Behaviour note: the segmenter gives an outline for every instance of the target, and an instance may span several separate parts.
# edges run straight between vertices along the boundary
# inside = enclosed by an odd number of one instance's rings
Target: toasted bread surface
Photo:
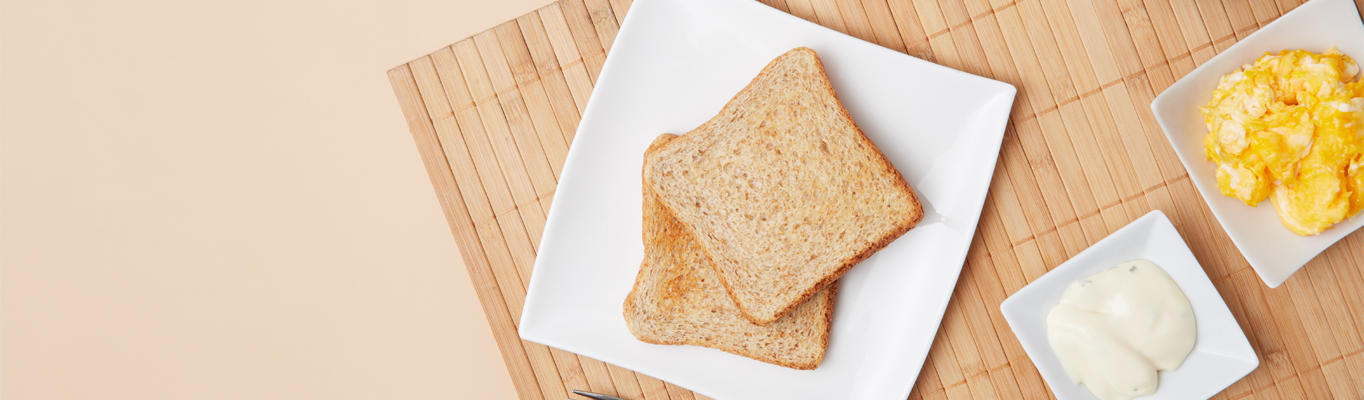
[[[643,342],[676,345],[687,344],[714,348],[769,363],[797,369],[815,369],[821,361],[828,342],[837,285],[831,285],[794,309],[790,314],[767,325],[754,324],[744,317],[719,281],[718,276],[692,235],[658,202],[647,182],[643,187],[643,235],[645,254],[634,287],[625,300],[624,314],[627,325],[633,335]],[[657,139],[651,150],[675,136],[665,135]]]
[[[724,286],[747,319],[761,325],[776,321],[842,276],[848,270],[916,225],[923,217],[923,209],[908,184],[874,144],[866,138],[839,101],[814,50],[802,47],[789,51],[770,62],[753,81],[731,99],[716,116],[695,129],[648,152],[643,169],[647,183],[662,203],[693,235],[714,266]]]

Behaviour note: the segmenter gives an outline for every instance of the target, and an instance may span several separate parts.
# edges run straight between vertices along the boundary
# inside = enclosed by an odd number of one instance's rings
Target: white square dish
[[[1220,194],[1215,176],[1216,164],[1206,159],[1203,140],[1207,130],[1198,108],[1207,104],[1221,77],[1255,60],[1266,53],[1299,48],[1319,53],[1334,46],[1359,62],[1364,62],[1364,26],[1354,3],[1349,0],[1313,0],[1302,5],[1225,50],[1166,89],[1151,104],[1153,113],[1198,190],[1226,232],[1262,280],[1271,288],[1277,287],[1315,256],[1342,238],[1364,225],[1364,217],[1357,216],[1345,220],[1317,236],[1298,236],[1283,227],[1273,207],[1267,201],[1250,208],[1240,201]]]
[[[1011,85],[952,70],[871,44],[750,1],[696,0],[635,0],[599,77],[566,161],[542,239],[519,328],[520,337],[632,369],[718,399],[905,399],[918,375],[957,280],[978,221],[1015,94]],[[819,369],[801,372],[702,347],[653,345],[637,341],[626,328],[621,309],[643,258],[640,173],[644,150],[659,133],[685,133],[712,117],[773,58],[800,45],[817,50],[837,94],[855,121],[904,176],[925,208],[925,218],[918,226],[842,276],[829,345]]]
[[[1162,268],[1188,298],[1194,311],[1197,335],[1194,348],[1180,367],[1174,371],[1160,371],[1157,391],[1151,396],[1138,398],[1144,400],[1209,398],[1255,369],[1260,364],[1256,354],[1220,295],[1177,231],[1163,213],[1157,209],[1113,233],[1018,291],[1001,304],[1001,311],[1026,352],[1058,399],[1096,399],[1086,387],[1076,385],[1070,380],[1048,342],[1046,320],[1051,308],[1056,305],[1071,282],[1132,260],[1145,259]]]

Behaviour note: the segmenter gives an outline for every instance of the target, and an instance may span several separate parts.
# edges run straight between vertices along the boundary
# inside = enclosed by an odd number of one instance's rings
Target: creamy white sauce
[[[1157,370],[1173,371],[1179,367],[1193,348],[1196,336],[1195,318],[1189,301],[1173,280],[1159,267],[1147,260],[1135,260],[1073,282],[1067,288],[1060,303],[1049,312],[1047,320],[1048,340],[1070,379],[1077,385],[1083,384],[1097,397],[1103,400],[1125,400],[1154,393],[1158,384]]]

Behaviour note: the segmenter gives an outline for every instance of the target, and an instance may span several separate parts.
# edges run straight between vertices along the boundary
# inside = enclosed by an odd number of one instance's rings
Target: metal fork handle
[[[607,395],[590,392],[579,390],[573,390],[572,392],[581,396],[587,397],[596,400],[624,400],[619,398]]]

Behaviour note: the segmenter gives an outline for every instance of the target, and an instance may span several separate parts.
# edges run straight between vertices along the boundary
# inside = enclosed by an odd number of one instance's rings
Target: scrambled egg
[[[1276,55],[1267,53],[1252,64],[1222,77],[1207,106],[1200,108],[1210,132],[1204,137],[1207,157],[1218,164],[1216,176],[1221,193],[1254,207],[1267,198],[1271,201],[1285,227],[1299,235],[1315,235],[1364,209],[1364,81],[1357,80],[1360,69],[1351,58],[1332,48],[1321,54],[1300,50],[1285,50]]]

